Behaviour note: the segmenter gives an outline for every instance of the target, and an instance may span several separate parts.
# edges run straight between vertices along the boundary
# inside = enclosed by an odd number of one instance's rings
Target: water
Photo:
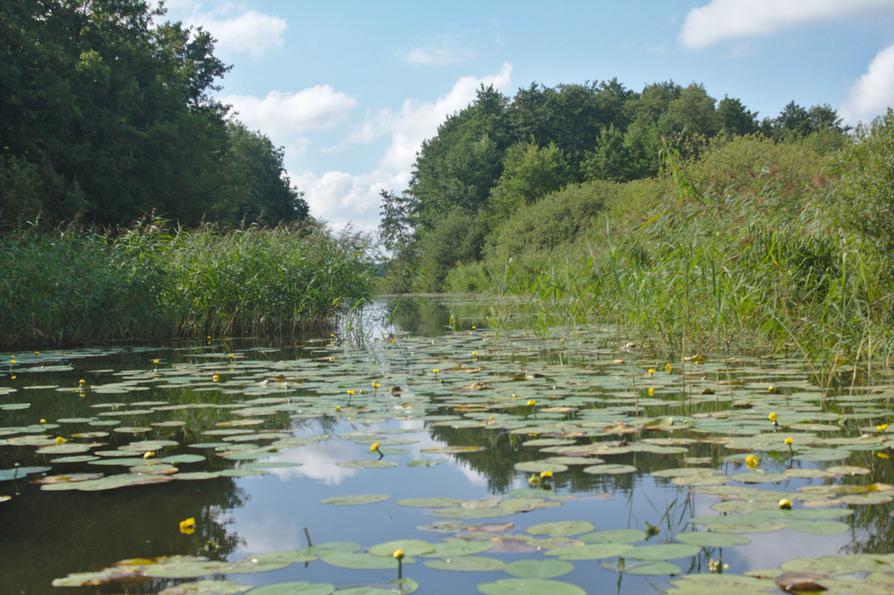
[[[526,330],[520,305],[460,300],[376,303],[337,334],[283,346],[212,339],[200,345],[129,347],[15,355],[15,365],[0,357],[0,469],[45,465],[50,470],[0,482],[0,493],[13,497],[0,505],[0,573],[4,593],[65,592],[50,583],[73,573],[102,571],[121,559],[195,555],[238,564],[210,566],[205,578],[252,587],[294,581],[353,587],[395,588],[397,562],[388,556],[338,556],[314,550],[311,561],[276,565],[263,555],[349,541],[362,550],[392,540],[424,540],[423,551],[461,536],[500,569],[483,572],[443,570],[426,565],[459,556],[407,556],[402,575],[418,584],[420,593],[475,593],[479,585],[512,578],[504,566],[518,560],[557,560],[549,551],[607,540],[622,553],[582,561],[579,549],[564,550],[572,569],[552,579],[592,592],[647,593],[667,590],[678,575],[707,575],[712,565],[726,577],[764,568],[748,589],[769,588],[782,563],[798,558],[892,551],[891,461],[884,458],[892,442],[886,427],[890,386],[883,376],[873,388],[834,393],[819,390],[795,359],[714,358],[671,364],[641,356],[610,328],[555,329],[547,333]],[[144,565],[69,581],[88,584],[66,592],[154,593],[198,580],[171,578],[184,570],[143,561]],[[847,593],[855,584],[835,580],[857,578],[862,592],[888,591],[894,562],[879,557],[872,577],[846,566],[828,585]],[[674,535],[710,528],[742,545],[681,548],[670,557],[649,545],[678,543]],[[52,486],[30,483],[48,476],[79,473],[125,476],[134,484],[107,490],[98,478]],[[516,463],[568,456],[550,479],[515,468]],[[555,521],[582,521],[580,530],[551,528],[570,535],[528,534],[526,528]],[[746,526],[733,529],[696,523],[725,514],[745,515]],[[327,498],[378,493],[380,501],[350,506],[322,503]],[[407,507],[397,501],[418,498],[460,499],[440,507]],[[618,529],[644,531],[626,539],[598,532]],[[796,517],[778,509],[777,499],[792,498]],[[180,521],[195,518],[195,532],[180,532]],[[382,568],[356,569],[357,561],[377,560]],[[637,569],[637,556],[657,559],[658,564]],[[744,463],[748,453],[760,457],[756,472]],[[679,468],[707,468],[695,480]],[[70,456],[94,457],[81,462],[52,462]],[[770,410],[778,414],[779,427],[766,419]],[[506,583],[515,593],[526,584]],[[622,563],[628,572],[605,569]],[[376,441],[383,456],[369,450]]]

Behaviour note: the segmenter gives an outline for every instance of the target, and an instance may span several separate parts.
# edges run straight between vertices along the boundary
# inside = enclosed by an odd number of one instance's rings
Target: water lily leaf
[[[393,581],[384,587],[371,586],[355,587],[343,589],[339,589],[336,593],[340,595],[403,595],[413,593],[417,591],[419,587],[418,583],[409,578],[404,578]]]
[[[374,555],[360,552],[346,552],[337,551],[323,553],[320,559],[324,562],[330,565],[342,568],[355,569],[396,569],[397,565],[397,561],[390,557],[392,552],[389,551],[387,557]],[[413,563],[411,558],[404,558],[403,564]]]
[[[586,595],[584,590],[572,584],[559,581],[539,579],[527,579],[517,578],[515,579],[503,579],[495,582],[478,584],[478,590],[486,595],[542,595],[546,593],[553,595]]]
[[[567,536],[576,535],[593,531],[595,527],[590,523],[586,521],[560,521],[534,525],[527,528],[526,532],[533,535]]]
[[[490,541],[481,541],[462,539],[451,539],[434,545],[435,549],[431,552],[423,555],[426,557],[449,558],[465,556],[469,556],[489,550],[495,545]]]
[[[673,588],[667,592],[676,595],[715,595],[719,593],[779,593],[778,586],[771,580],[728,574],[691,574],[672,580]]]
[[[252,586],[224,580],[202,580],[192,582],[184,583],[167,588],[159,592],[159,595],[209,595],[243,593],[251,589]]]
[[[606,562],[602,563],[602,567],[610,571],[635,575],[654,576],[658,576],[677,575],[681,573],[681,569],[676,565],[668,562],[662,561],[641,562],[627,563],[625,559],[620,561]]]
[[[704,532],[688,532],[674,534],[674,539],[682,543],[703,547],[729,547],[739,545],[746,545],[752,542],[746,536],[731,534],[723,534]]]
[[[562,560],[520,560],[505,565],[505,571],[509,574],[518,578],[550,579],[564,575],[572,571],[574,567],[572,563]]]
[[[654,561],[663,561],[697,555],[699,551],[699,547],[692,545],[680,543],[682,544],[661,544],[640,546],[624,554],[625,557],[641,560]]]
[[[470,556],[460,557],[426,561],[425,566],[438,570],[473,572],[500,571],[505,569],[506,563],[500,560],[486,557]]]
[[[409,507],[436,508],[442,508],[460,506],[463,504],[463,500],[452,498],[417,498],[415,499],[406,499],[396,500],[398,505]]]
[[[367,469],[388,468],[398,467],[398,464],[390,461],[384,460],[366,459],[364,460],[355,460],[338,462],[337,465],[341,467],[350,468],[363,468]]]
[[[538,473],[547,472],[560,473],[568,470],[568,467],[562,464],[552,463],[540,460],[538,461],[529,461],[516,463],[514,467],[516,471],[531,473]]]
[[[358,494],[360,495],[355,495],[335,497],[328,498],[321,500],[321,503],[339,506],[360,505],[374,503],[384,501],[390,498],[390,495],[386,494]]]
[[[646,539],[647,535],[644,531],[633,529],[621,529],[617,530],[598,531],[576,537],[585,543],[593,544],[600,543],[631,544]]]
[[[590,544],[558,547],[546,550],[545,555],[550,556],[557,557],[563,560],[595,560],[624,555],[634,549],[633,546],[627,544],[605,543]]]
[[[618,464],[601,464],[584,468],[582,472],[596,475],[607,474],[611,475],[633,473],[637,471],[636,467],[630,465]]]
[[[394,551],[398,549],[403,550],[406,556],[417,556],[432,553],[435,549],[434,544],[420,540],[395,540],[369,547],[368,553],[374,556],[384,556],[391,557]]]

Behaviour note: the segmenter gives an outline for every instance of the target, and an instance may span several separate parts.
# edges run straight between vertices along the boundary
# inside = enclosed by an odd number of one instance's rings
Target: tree
[[[509,216],[522,206],[531,204],[546,194],[558,190],[575,179],[562,153],[554,142],[543,148],[532,142],[525,144],[521,143],[514,145],[507,150],[502,175],[492,191],[490,202],[492,211],[498,220]]]
[[[234,225],[244,222],[257,222],[270,225],[306,219],[308,215],[308,206],[302,195],[292,187],[283,164],[283,150],[274,146],[268,137],[259,132],[251,131],[238,121],[230,121],[227,127],[229,143],[226,161],[230,180],[228,199],[215,205],[215,217]]]
[[[732,98],[725,96],[718,104],[717,109],[717,113],[719,118],[721,131],[730,136],[752,134],[758,130],[757,117],[757,113],[748,110],[738,98]]]

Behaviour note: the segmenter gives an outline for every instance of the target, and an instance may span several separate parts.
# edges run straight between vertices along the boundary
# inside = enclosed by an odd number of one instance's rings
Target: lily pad
[[[430,568],[437,570],[472,572],[501,571],[505,569],[506,563],[501,560],[486,557],[470,556],[460,557],[426,561],[425,565]]]
[[[538,579],[548,579],[558,577],[566,574],[572,571],[574,567],[572,563],[562,560],[520,560],[505,565],[505,571],[509,574],[517,578]]]
[[[560,521],[534,525],[527,528],[526,532],[533,535],[567,536],[576,535],[593,531],[595,527],[590,523],[586,521]]]
[[[478,584],[478,590],[486,595],[541,595],[545,594],[556,595],[586,595],[585,591],[576,585],[559,581],[539,579],[527,579],[517,578],[515,579],[503,579],[495,582]]]
[[[334,497],[322,499],[320,503],[340,506],[361,505],[385,501],[391,497],[387,494],[359,494],[357,495]]]

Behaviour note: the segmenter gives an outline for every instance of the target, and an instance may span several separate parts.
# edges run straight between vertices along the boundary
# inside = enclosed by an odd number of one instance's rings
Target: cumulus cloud
[[[295,92],[272,91],[262,98],[249,95],[229,95],[221,98],[223,102],[232,105],[238,114],[238,118],[250,128],[260,130],[269,135],[276,144],[285,145],[287,149],[300,150],[309,143],[307,135],[312,132],[330,129],[345,121],[357,103],[354,98],[327,85],[318,85]]]
[[[714,0],[706,5],[690,10],[680,32],[680,39],[684,45],[693,48],[703,48],[728,39],[767,35],[788,28],[808,23],[887,12],[894,14],[894,4],[889,0],[728,0]]]
[[[253,10],[249,10],[230,17],[219,18],[212,16],[205,16],[196,23],[211,32],[217,40],[217,47],[224,53],[244,53],[255,59],[259,59],[271,49],[283,46],[284,42],[283,35],[288,27],[285,19]]]
[[[179,19],[189,26],[201,27],[211,33],[217,40],[216,48],[223,54],[246,54],[253,59],[260,59],[271,49],[283,46],[287,23],[285,19],[232,3],[214,4],[201,0],[166,0],[165,5],[171,18]]]
[[[855,124],[859,121],[869,121],[874,117],[884,113],[888,107],[894,107],[894,44],[878,52],[870,63],[867,70],[855,83],[850,90],[847,99],[840,112],[847,123]]]
[[[472,53],[468,48],[464,47],[456,40],[447,36],[441,36],[435,44],[424,46],[415,47],[400,55],[403,60],[411,64],[426,66],[443,66],[461,63],[467,61],[472,57]]]
[[[512,64],[504,63],[498,73],[482,77],[465,76],[459,78],[445,95],[433,101],[427,102],[407,99],[398,110],[386,109],[370,113],[360,127],[332,150],[341,150],[351,145],[368,143],[381,138],[388,138],[389,142],[375,169],[361,174],[353,174],[341,171],[329,171],[322,174],[307,171],[299,174],[292,173],[292,178],[304,192],[313,215],[326,220],[337,228],[351,222],[355,229],[370,231],[377,227],[380,189],[403,190],[409,183],[412,165],[423,141],[436,133],[438,127],[449,115],[462,109],[474,99],[477,90],[482,84],[491,85],[500,90],[507,90],[511,82]]]

